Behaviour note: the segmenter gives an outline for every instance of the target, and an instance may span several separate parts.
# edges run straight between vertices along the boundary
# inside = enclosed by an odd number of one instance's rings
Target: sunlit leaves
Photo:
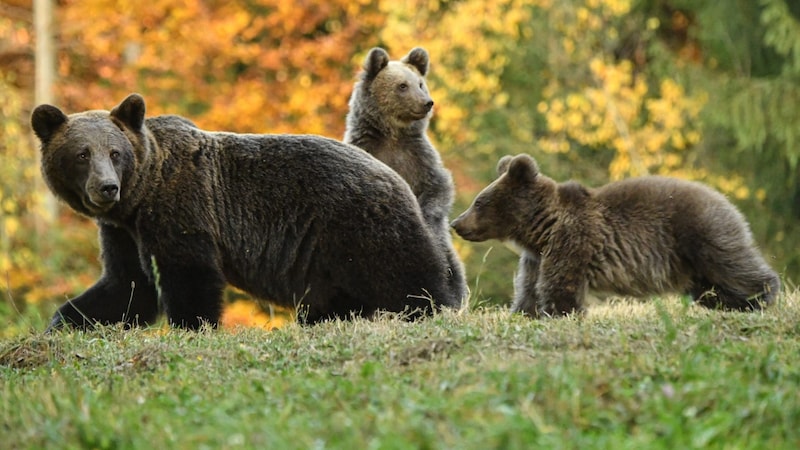
[[[372,4],[346,1],[313,1],[303,5],[275,0],[247,2],[214,2],[159,0],[144,2],[94,0],[69,2],[62,10],[63,40],[73,44],[62,56],[61,74],[65,82],[59,86],[65,99],[74,109],[107,108],[131,91],[139,91],[151,100],[150,114],[169,112],[188,115],[202,127],[243,132],[296,132],[342,135],[347,99],[355,71],[350,62],[356,43],[382,23],[382,17]]]
[[[530,5],[550,3],[545,1],[501,0],[489,2],[472,0],[459,2],[452,1],[430,2],[423,0],[405,2],[381,2],[381,9],[386,15],[386,26],[380,31],[380,40],[389,45],[392,54],[401,55],[413,46],[423,46],[430,52],[432,61],[431,85],[432,95],[437,104],[434,124],[436,137],[442,142],[445,153],[452,146],[474,141],[481,116],[491,108],[505,108],[508,98],[501,85],[501,77],[508,62],[508,50],[517,43],[523,32],[529,33]]]
[[[544,92],[544,98],[536,110],[544,116],[548,128],[539,141],[541,148],[550,152],[571,152],[577,146],[614,153],[608,170],[613,179],[652,173],[676,174],[685,168],[685,152],[701,139],[697,119],[705,100],[704,94],[689,95],[675,79],[650,75],[633,60],[618,57],[615,53],[621,45],[620,31],[630,9],[630,2],[613,0],[593,0],[563,3],[543,12],[549,15],[556,31],[550,39],[554,46],[549,57],[550,71],[572,75],[552,77]]]

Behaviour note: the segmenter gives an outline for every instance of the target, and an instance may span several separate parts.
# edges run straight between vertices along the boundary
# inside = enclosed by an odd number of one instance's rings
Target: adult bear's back
[[[266,135],[210,133],[195,129],[182,129],[197,142],[209,142],[209,147],[200,146],[204,155],[181,155],[196,161],[198,172],[212,174],[207,189],[211,192],[215,207],[212,213],[218,223],[223,269],[230,282],[263,298],[278,299],[287,306],[302,302],[310,306],[309,317],[314,320],[314,308],[325,310],[338,309],[343,314],[362,305],[373,305],[378,309],[396,310],[400,301],[424,307],[427,299],[409,300],[409,295],[424,295],[423,291],[415,292],[399,291],[413,285],[427,288],[438,304],[457,306],[460,301],[443,286],[447,275],[445,257],[438,253],[426,228],[418,204],[409,187],[395,172],[362,150],[325,137],[304,135]],[[320,304],[330,298],[335,305]]]

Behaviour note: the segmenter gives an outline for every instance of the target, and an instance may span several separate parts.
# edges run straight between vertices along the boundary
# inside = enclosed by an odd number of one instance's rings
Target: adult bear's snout
[[[118,181],[115,179],[105,179],[103,180],[89,181],[86,187],[86,195],[91,205],[86,206],[92,206],[96,209],[102,210],[106,210],[116,203],[120,201],[120,192],[121,190]]]
[[[103,198],[110,202],[119,200],[119,186],[115,183],[105,183],[100,188],[100,192]]]

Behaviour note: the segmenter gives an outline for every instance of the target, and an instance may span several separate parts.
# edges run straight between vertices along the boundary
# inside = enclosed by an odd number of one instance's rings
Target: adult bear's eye
[[[118,160],[120,156],[120,152],[117,150],[112,150],[110,153],[110,158],[113,160]]]
[[[85,161],[89,159],[90,155],[90,153],[88,149],[84,149],[77,153],[76,158],[80,161]]]

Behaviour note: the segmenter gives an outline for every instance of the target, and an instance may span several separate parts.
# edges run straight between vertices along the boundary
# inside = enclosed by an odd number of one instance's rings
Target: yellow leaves
[[[545,114],[548,111],[549,107],[547,103],[548,102],[540,101],[537,105],[537,112],[541,114]]]
[[[570,38],[566,37],[565,37],[562,42],[562,46],[563,50],[566,55],[572,55],[575,51],[575,47],[574,40]]]
[[[673,80],[668,78],[661,81],[660,88],[661,98],[667,101],[675,103],[683,99],[684,95],[684,89]]]
[[[683,169],[679,173],[690,179],[702,180],[708,184],[712,185],[725,195],[730,196],[738,200],[742,200],[751,197],[750,189],[746,187],[743,177],[736,175],[721,176],[709,173],[703,169],[689,170]],[[755,194],[757,198],[762,198],[758,195],[764,195],[763,189],[759,189]]]
[[[583,122],[583,115],[579,111],[569,110],[565,116],[566,125],[568,129],[573,129],[579,127]]]
[[[606,78],[606,65],[602,58],[598,57],[594,57],[590,59],[588,66],[593,75],[597,78],[602,80]]]
[[[609,169],[612,179],[617,180],[622,178],[614,175],[616,174],[627,173],[631,172],[632,165],[630,159],[630,155],[627,153],[619,153],[615,157],[610,164]],[[622,147],[621,143],[616,143],[615,147]]]
[[[13,237],[20,228],[20,224],[19,219],[13,216],[9,216],[4,218],[3,223],[3,227],[4,229],[2,234],[5,237]]]
[[[531,1],[515,0],[448,2],[445,9],[438,3],[432,3],[422,0],[413,0],[406,2],[382,2],[379,9],[387,15],[386,25],[380,32],[378,41],[389,44],[389,53],[396,57],[409,50],[411,46],[422,46],[430,52],[432,63],[432,71],[429,82],[436,105],[434,125],[436,133],[444,144],[444,149],[474,140],[474,131],[465,117],[474,117],[491,108],[502,109],[508,104],[509,96],[503,92],[500,78],[508,62],[506,46],[526,32],[530,16]]]
[[[594,58],[590,64],[590,68],[598,83],[607,91],[613,93],[617,93],[625,89],[629,89],[637,87],[632,82],[633,77],[632,72],[633,68],[631,62],[626,59],[616,63],[607,63],[603,60],[599,58]]]
[[[669,141],[672,147],[678,150],[684,150],[686,147],[686,140],[682,133],[676,131],[671,134]]]
[[[569,93],[566,98],[566,106],[570,109],[580,111],[581,113],[588,114],[591,109],[591,104],[586,97],[579,95],[575,93]]]
[[[750,197],[750,189],[745,186],[739,186],[738,188],[734,190],[733,194],[736,199],[741,200],[745,199]]]
[[[10,256],[7,253],[3,252],[4,253],[0,253],[0,272],[5,273],[9,273],[12,267],[11,260]]]
[[[579,25],[586,25],[590,16],[590,13],[588,9],[584,7],[579,7],[576,11],[576,15],[577,21]]]
[[[36,160],[33,146],[20,124],[27,118],[19,95],[7,81],[4,75],[0,73],[0,254],[6,254],[10,253],[17,234],[22,226],[21,220],[28,212],[27,206],[34,206],[25,197],[33,188],[35,171],[26,170],[28,167],[35,166]],[[10,260],[5,256],[3,265],[8,266]]]
[[[589,77],[571,77],[571,84],[566,84],[556,77],[543,92],[544,100],[537,105],[536,111],[544,116],[547,134],[538,141],[544,151],[563,152],[573,144],[598,150],[611,150],[615,154],[608,168],[611,178],[618,179],[626,176],[650,173],[661,167],[677,168],[684,159],[679,155],[701,140],[700,132],[694,125],[705,101],[704,95],[688,96],[680,84],[666,76],[652,86],[643,74],[638,74],[632,62],[625,59],[619,60],[610,53],[598,53],[592,43],[610,43],[618,39],[616,20],[630,10],[630,2],[611,0],[587,1],[577,8],[550,11],[563,34],[560,41],[563,51],[549,61],[552,70],[567,73],[588,73]],[[601,18],[607,24],[595,31],[591,25],[593,18]],[[563,55],[570,56],[565,61]]]
[[[619,17],[625,15],[630,11],[631,5],[630,0],[603,0],[601,3],[603,8],[609,12],[611,16]]]
[[[583,29],[595,31],[601,29],[604,25],[602,17],[585,7],[581,7],[576,10],[576,18],[578,26]],[[612,28],[610,31],[617,31]]]
[[[468,119],[467,111],[461,108],[444,105],[440,106],[438,101],[435,110],[435,116],[437,121],[449,124],[455,124],[464,122]]]
[[[553,134],[557,134],[561,133],[566,130],[566,122],[562,115],[555,114],[551,114],[546,116],[548,131]]]

